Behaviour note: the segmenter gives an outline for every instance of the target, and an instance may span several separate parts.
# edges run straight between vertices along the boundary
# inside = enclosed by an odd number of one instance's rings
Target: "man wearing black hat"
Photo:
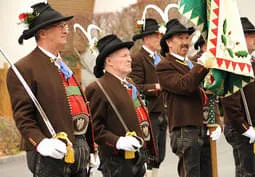
[[[194,28],[187,28],[178,21],[178,19],[172,19],[167,24],[167,29],[166,33],[162,38],[160,42],[161,48],[161,54],[166,58],[157,65],[156,70],[162,90],[166,93],[168,108],[168,118],[171,146],[173,152],[179,157],[178,170],[179,176],[184,177],[190,177],[211,176],[210,171],[205,175],[203,171],[207,170],[210,159],[200,158],[211,152],[205,152],[201,150],[206,136],[206,128],[203,124],[203,103],[205,98],[203,93],[199,87],[201,82],[204,78],[208,71],[208,70],[201,65],[192,63],[190,61],[186,56],[189,49],[190,39],[190,35],[194,32]],[[207,161],[202,161],[203,159]]]
[[[7,83],[12,105],[14,118],[17,126],[22,136],[22,149],[27,151],[27,160],[29,168],[36,177],[87,177],[87,166],[89,162],[90,152],[95,152],[92,122],[86,100],[80,88],[78,83],[69,67],[62,61],[60,53],[67,41],[68,29],[66,21],[70,20],[73,16],[65,17],[53,9],[46,3],[40,3],[32,6],[33,13],[25,13],[20,15],[21,20],[28,25],[28,29],[24,30],[19,39],[20,44],[34,36],[38,46],[28,55],[20,60],[15,64],[18,69],[30,87],[46,115],[53,128],[56,133],[63,132],[67,134],[68,139],[61,134],[63,141],[54,137],[48,126],[46,126],[39,112],[25,91],[23,86],[19,81],[13,70],[9,69],[7,77]],[[72,152],[71,149],[74,149],[74,161],[67,161],[63,159],[67,152]]]
[[[141,49],[132,55],[132,71],[129,76],[133,79],[138,88],[143,94],[147,103],[148,110],[151,120],[158,153],[158,157],[152,157],[148,159],[147,166],[148,170],[146,175],[156,177],[160,163],[164,160],[165,154],[166,132],[167,125],[166,121],[166,117],[164,109],[163,100],[159,82],[155,70],[155,66],[159,63],[161,59],[157,52],[160,51],[160,40],[161,36],[159,32],[159,25],[156,20],[151,18],[146,18],[144,24],[139,27],[139,34],[134,35],[133,40],[135,41],[142,38],[143,44]]]
[[[95,131],[96,142],[99,147],[99,154],[101,162],[100,169],[104,177],[143,177],[145,172],[145,158],[142,152],[145,146],[150,149],[152,154],[156,155],[152,133],[151,124],[145,108],[136,88],[127,76],[131,71],[131,59],[129,49],[133,46],[133,42],[123,42],[115,35],[107,35],[99,40],[97,46],[99,50],[99,54],[96,59],[96,64],[94,68],[94,74],[99,79],[88,86],[85,91],[91,106]],[[127,157],[126,154],[128,151],[135,156],[131,158]],[[131,131],[137,133],[132,136],[126,135]],[[142,129],[146,130],[144,135]],[[146,144],[142,143],[146,140]]]
[[[243,88],[243,96],[240,91],[222,99],[223,110],[224,116],[224,122],[225,126],[224,130],[224,134],[228,143],[232,146],[235,163],[235,177],[255,177],[255,165],[253,148],[255,139],[255,132],[252,126],[255,126],[255,102],[254,98],[255,90],[255,83],[252,82]],[[249,54],[255,49],[255,28],[253,24],[249,21],[247,17],[242,17],[241,20]],[[255,64],[253,60],[252,61],[253,71],[255,71]],[[248,120],[249,118],[252,124],[251,126]]]

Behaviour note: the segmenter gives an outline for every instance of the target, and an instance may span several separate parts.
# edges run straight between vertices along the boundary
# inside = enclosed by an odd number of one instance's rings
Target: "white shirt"
[[[126,77],[123,79],[118,76],[114,74],[109,72],[109,73],[118,79],[123,83],[128,83],[126,79]]]
[[[191,60],[187,57],[184,57],[174,53],[169,53],[180,60],[184,62],[185,60],[189,60],[189,61]]]
[[[174,53],[169,53],[180,60],[184,62],[186,57],[184,57]]]
[[[156,52],[151,51],[149,48],[144,45],[142,46],[145,51],[149,53],[149,56],[153,58],[154,60],[154,57],[153,57],[155,53]]]

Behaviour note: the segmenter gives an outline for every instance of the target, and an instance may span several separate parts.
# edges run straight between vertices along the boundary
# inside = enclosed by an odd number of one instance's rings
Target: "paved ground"
[[[0,176],[3,177],[32,177],[32,175],[28,170],[26,166],[26,161],[24,153],[21,154],[17,156],[15,156],[0,158]],[[218,157],[218,173],[219,173],[218,177],[234,177],[234,163],[232,155],[232,151],[231,147],[227,144],[223,136],[222,136],[218,142],[217,146],[218,152],[217,151]],[[177,159],[175,155],[170,151],[169,146],[169,141],[168,139],[167,148],[167,153],[166,158],[161,167],[159,177],[176,177],[178,176],[176,170]],[[99,171],[93,176],[96,177],[102,177]]]

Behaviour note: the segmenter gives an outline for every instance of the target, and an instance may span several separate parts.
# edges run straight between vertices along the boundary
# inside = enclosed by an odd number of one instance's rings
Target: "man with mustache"
[[[179,158],[178,167],[178,173],[180,177],[198,177],[202,176],[205,177],[211,176],[210,168],[210,158],[202,158],[202,157],[209,154],[209,148],[207,151],[203,151],[203,143],[208,139],[206,135],[206,127],[203,123],[203,104],[205,101],[205,95],[200,88],[200,83],[208,72],[208,70],[200,64],[192,63],[187,57],[188,50],[189,50],[190,36],[194,31],[194,27],[187,28],[176,19],[172,19],[166,24],[167,30],[160,43],[161,47],[161,54],[166,57],[157,65],[156,69],[161,87],[162,87],[162,91],[166,93],[166,99],[168,106],[168,119],[172,152],[173,151]]]

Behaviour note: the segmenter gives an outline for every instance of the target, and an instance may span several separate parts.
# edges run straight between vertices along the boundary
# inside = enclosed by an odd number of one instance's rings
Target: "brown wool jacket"
[[[232,95],[223,98],[222,101],[223,110],[224,116],[224,124],[231,125],[233,128],[241,133],[244,133],[249,127],[245,111],[244,106],[240,92],[240,90]],[[249,111],[253,125],[255,124],[255,101],[254,97],[255,93],[255,82],[251,82],[251,83],[244,87],[243,89],[247,103]],[[253,64],[253,71],[255,71],[255,64]]]
[[[156,76],[155,66],[153,65],[154,61],[152,57],[150,57],[149,53],[142,48],[138,51],[138,52],[133,55],[132,56],[132,71],[129,76],[132,78],[139,90],[143,91],[143,93],[146,97],[147,98],[145,99],[149,101],[149,104],[147,105],[149,113],[153,112],[154,113],[159,113],[164,111],[163,100],[162,96],[163,98],[162,92],[158,91],[156,91],[155,86],[156,83],[159,83],[157,75]]]
[[[96,82],[92,82],[87,88],[86,86],[85,92],[89,101],[90,101],[92,116],[93,114],[93,122],[95,129],[95,134],[96,142],[99,147],[99,152],[100,158],[105,158],[120,154],[119,151],[115,148],[117,140],[121,136],[125,136],[125,131],[120,121],[109,102],[102,91],[99,87]],[[111,74],[106,71],[105,75],[100,78],[99,81],[109,96],[119,112],[130,131],[135,131],[138,136],[142,137],[142,133],[139,125],[139,121],[136,112],[133,101],[129,95],[126,88],[122,85],[120,80]],[[146,148],[150,148],[151,152],[156,153],[154,143],[149,143],[154,145]]]
[[[37,48],[27,56],[18,61],[15,65],[32,90],[44,110],[52,125],[56,133],[63,131],[67,133],[69,138],[74,144],[75,138],[73,134],[73,128],[71,110],[69,105],[64,87],[63,81],[57,68],[44,53],[43,54],[39,48]],[[7,76],[7,84],[11,100],[13,110],[13,114],[16,125],[22,136],[23,140],[21,145],[21,149],[27,150],[33,150],[43,138],[51,136],[40,115],[29,96],[28,96],[20,82],[17,78],[12,69],[9,69]],[[95,151],[93,147],[94,143],[93,128],[91,119],[86,135],[87,141],[92,152]]]
[[[202,66],[198,64],[194,64],[194,66],[191,70],[184,63],[173,56],[168,54],[165,59],[164,59],[157,65],[156,69],[159,79],[160,84],[163,90],[167,94],[166,98],[168,106],[168,117],[169,129],[171,132],[174,128],[188,126],[203,126],[202,99],[199,86],[201,82],[205,76],[208,72],[208,70]]]

